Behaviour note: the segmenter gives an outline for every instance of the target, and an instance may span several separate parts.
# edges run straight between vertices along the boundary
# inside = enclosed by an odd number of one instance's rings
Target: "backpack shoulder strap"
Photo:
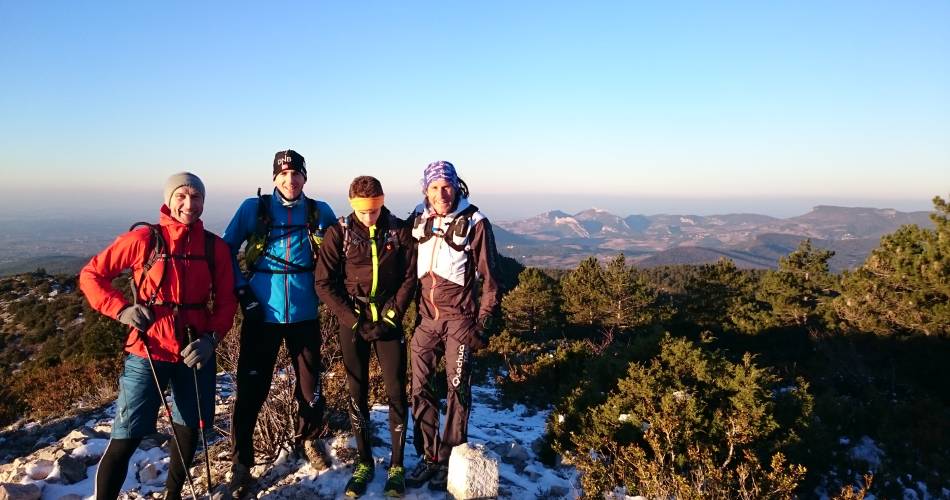
[[[149,239],[144,253],[142,262],[143,272],[147,272],[161,256],[160,253],[164,253],[166,248],[164,244],[164,240],[161,236],[160,229],[157,225],[146,222],[136,222],[130,227],[129,231],[133,231],[139,227],[147,227],[149,230]],[[162,248],[158,248],[160,240]]]
[[[318,204],[315,199],[307,198],[306,199],[308,205],[307,216],[307,225],[311,232],[318,230],[322,230],[321,223],[321,215]]]
[[[305,197],[307,204],[306,210],[307,214],[306,231],[306,237],[310,246],[314,262],[316,262],[319,248],[323,241],[325,229],[322,225],[320,210],[317,201],[313,199]]]
[[[352,222],[349,215],[345,216],[341,216],[338,221],[342,232],[342,245],[341,260],[345,260],[348,251],[351,244],[351,231],[350,226]]]
[[[133,288],[132,292],[134,297],[137,296],[140,286],[144,282],[149,271],[152,267],[159,259],[167,257],[167,244],[162,236],[160,226],[146,222],[135,222],[128,230],[133,231],[140,226],[144,226],[148,228],[149,232],[149,239],[143,257],[141,282],[135,283],[135,272],[130,273],[130,281]],[[165,276],[164,267],[152,293],[146,303],[149,306],[154,303]]]
[[[466,238],[471,225],[470,223],[473,216],[479,209],[474,205],[470,205],[459,214],[452,223],[452,227],[449,232],[461,238]]]
[[[393,241],[397,245],[402,244],[399,237],[400,235],[400,231],[404,226],[404,221],[391,213],[389,212],[388,221],[387,241]]]
[[[217,236],[206,229],[204,231],[204,253],[210,276],[211,299],[214,300],[215,294],[216,263],[215,254],[215,247]]]
[[[478,211],[477,207],[473,205],[469,205],[468,207],[459,213],[451,223],[450,226],[446,232],[445,241],[448,245],[457,251],[462,252],[466,252],[470,250],[468,246],[468,236],[472,225],[471,222],[473,215]],[[456,237],[463,241],[460,245],[455,242]]]
[[[414,212],[411,216],[412,220],[410,224],[412,228],[412,234],[419,244],[425,243],[434,236],[430,221],[424,217],[423,213]]]
[[[258,206],[255,230],[255,234],[266,238],[270,231],[273,220],[270,211],[271,195],[267,194],[262,195],[259,187],[258,192]]]

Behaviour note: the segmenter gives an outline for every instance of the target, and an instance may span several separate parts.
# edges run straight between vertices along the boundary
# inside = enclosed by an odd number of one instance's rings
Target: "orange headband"
[[[354,211],[369,210],[375,210],[381,208],[384,203],[384,195],[373,197],[363,197],[349,198],[350,204]]]

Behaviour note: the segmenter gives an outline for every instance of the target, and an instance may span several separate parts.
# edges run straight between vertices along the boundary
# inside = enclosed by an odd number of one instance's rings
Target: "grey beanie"
[[[170,176],[164,186],[164,202],[166,206],[170,204],[171,197],[177,189],[183,186],[190,186],[197,190],[204,198],[206,193],[205,188],[201,180],[196,175],[189,172],[180,172]]]

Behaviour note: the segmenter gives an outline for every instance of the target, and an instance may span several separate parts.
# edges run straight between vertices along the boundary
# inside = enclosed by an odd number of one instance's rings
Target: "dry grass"
[[[293,394],[295,377],[287,350],[282,345],[277,361],[270,393],[260,413],[255,431],[254,444],[257,462],[270,461],[277,457],[281,450],[291,450],[293,439],[297,407]],[[337,432],[348,431],[350,426],[347,415],[348,393],[346,388],[345,375],[337,334],[338,324],[335,317],[325,312],[322,306],[320,326],[322,338],[321,361],[325,369],[323,377],[323,392],[327,407],[326,420],[321,436],[326,437]],[[218,350],[219,369],[235,374],[238,360],[240,325],[239,321]],[[379,367],[374,355],[370,369],[371,388],[370,395],[370,405],[387,401]],[[229,437],[229,428],[218,428],[219,433]]]
[[[29,407],[33,417],[42,419],[54,416],[68,415],[80,408],[97,406],[115,399],[117,392],[115,380],[121,365],[109,362],[81,364],[65,363],[47,368],[33,370],[17,380],[14,392],[20,395]]]

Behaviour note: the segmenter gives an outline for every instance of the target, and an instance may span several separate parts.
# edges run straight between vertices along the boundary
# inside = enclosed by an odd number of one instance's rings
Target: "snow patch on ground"
[[[550,468],[538,461],[534,446],[542,437],[550,411],[537,411],[519,404],[507,409],[501,405],[495,386],[472,386],[473,403],[469,431],[469,443],[483,446],[499,456],[499,498],[534,498],[541,496],[573,499],[580,496],[578,472],[570,467]],[[337,456],[337,447],[355,448],[355,441],[350,434],[339,434],[328,443],[333,463],[330,469],[318,473],[306,462],[284,453],[272,464],[254,467],[253,473],[261,477],[262,487],[257,498],[345,498],[344,489],[354,467]],[[109,439],[90,437],[67,453],[88,463],[86,479],[69,485],[58,482],[55,468],[47,475],[37,469],[49,466],[40,462],[33,464],[42,480],[23,479],[41,488],[43,500],[59,500],[65,496],[89,498],[94,494],[95,476],[98,466],[97,460],[107,448]],[[132,457],[124,484],[122,498],[137,499],[162,491],[167,474],[169,462],[168,451],[160,445],[146,449],[139,448]],[[383,491],[390,455],[390,438],[388,428],[388,407],[377,405],[370,410],[376,438],[373,451],[376,465],[375,476],[363,498],[384,498]],[[88,428],[106,432],[110,431],[115,409],[111,407],[84,425]],[[424,488],[407,490],[405,499],[445,499],[445,492],[434,492]],[[416,452],[411,431],[408,431],[404,465],[410,471],[420,459]],[[221,372],[218,380],[220,396],[232,397],[230,376]],[[203,479],[203,472],[193,468],[193,472]],[[199,497],[204,495],[203,480],[199,489]],[[184,493],[190,494],[187,484]]]
[[[492,387],[472,386],[474,402],[469,426],[469,441],[473,444],[482,444],[491,449],[504,448],[514,443],[526,450],[528,457],[524,464],[503,462],[499,464],[500,498],[534,498],[542,493],[557,492],[562,498],[576,498],[580,496],[577,474],[573,468],[551,469],[538,462],[530,448],[532,444],[542,436],[548,412],[534,412],[521,405],[506,410],[498,405],[496,390]],[[308,465],[287,472],[287,478],[263,493],[265,498],[270,496],[291,497],[304,492],[324,498],[348,498],[342,493],[352,472],[352,467],[341,463],[334,453],[339,441],[330,445],[334,465],[330,470],[317,473]],[[376,436],[382,442],[373,448],[376,466],[375,476],[363,498],[385,498],[382,493],[389,461],[391,443],[388,430],[388,407],[377,405],[371,409],[371,419],[376,430]],[[445,493],[430,491],[424,488],[408,490],[404,499],[445,499]],[[419,460],[414,447],[412,432],[407,432],[405,464],[407,470],[412,469]],[[355,440],[349,435],[340,435],[336,440],[345,440],[347,447],[355,448]]]
[[[72,451],[72,456],[79,458],[80,457],[100,457],[104,452],[108,444],[109,439],[92,439],[81,445]]]
[[[877,445],[874,440],[867,436],[862,436],[858,443],[851,449],[850,454],[853,459],[866,462],[870,471],[874,471],[879,469],[885,454]]]

